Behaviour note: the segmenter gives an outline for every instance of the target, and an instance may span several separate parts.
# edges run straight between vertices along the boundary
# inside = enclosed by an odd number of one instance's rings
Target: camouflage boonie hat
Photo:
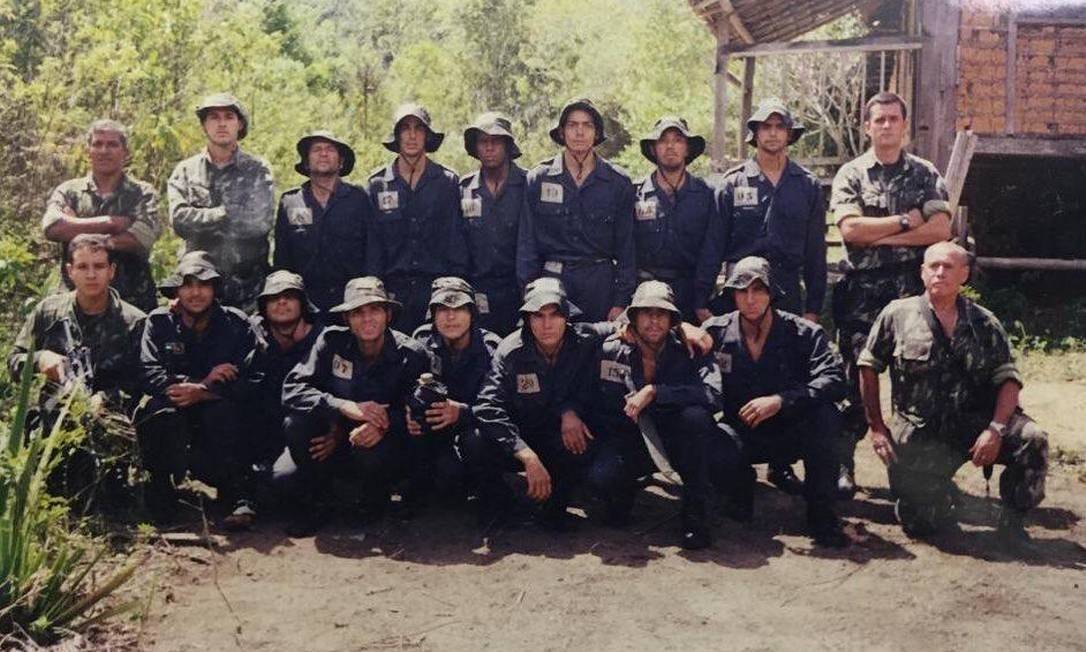
[[[355,164],[356,158],[354,150],[344,141],[336,137],[332,132],[325,130],[317,130],[303,136],[295,146],[301,160],[294,167],[295,171],[304,176],[309,176],[308,161],[308,151],[314,141],[324,141],[333,144],[339,152],[341,162],[339,176],[344,177],[350,174]]]
[[[311,315],[317,315],[319,311],[309,300],[304,285],[304,281],[300,275],[286,270],[277,270],[267,276],[262,290],[257,297],[259,313],[263,313],[266,300],[271,297],[290,291],[294,291],[300,294],[301,298],[302,308]]]
[[[221,283],[221,276],[217,270],[208,252],[199,250],[186,252],[180,259],[173,273],[161,282],[158,287],[161,294],[168,298],[172,299],[176,297],[177,289],[182,286],[186,277],[191,276],[201,281],[215,281],[217,294]]]
[[[389,296],[382,281],[374,276],[367,276],[353,279],[348,282],[345,288],[343,302],[329,309],[329,313],[344,313],[365,305],[376,303],[384,304],[392,310],[395,315],[403,306]]]
[[[688,165],[704,152],[706,147],[706,142],[704,138],[691,132],[685,119],[677,116],[664,116],[657,120],[652,131],[647,137],[640,140],[640,149],[644,157],[653,163],[657,164],[654,148],[655,144],[668,129],[675,129],[686,138],[688,145],[688,151],[685,161]]]
[[[509,118],[499,112],[487,112],[480,115],[464,132],[464,146],[467,153],[474,158],[479,158],[476,153],[476,142],[480,134],[505,137],[507,141],[507,155],[510,160],[514,160],[521,156],[521,152],[516,144],[512,129],[512,124]]]
[[[563,285],[559,279],[548,277],[543,277],[533,281],[526,286],[524,300],[519,312],[524,313],[534,313],[539,311],[547,305],[556,305],[560,313],[568,319],[581,315],[581,311],[569,300]]]
[[[390,151],[399,153],[399,146],[397,138],[399,125],[408,117],[414,117],[421,121],[427,132],[425,143],[425,151],[431,153],[439,150],[444,138],[444,133],[437,132],[433,129],[432,120],[428,111],[423,105],[416,103],[404,103],[398,107],[394,113],[391,132],[382,143],[384,147]]]
[[[768,98],[758,105],[755,111],[747,121],[746,141],[749,145],[756,146],[756,134],[759,123],[763,122],[768,119],[771,115],[776,114],[780,117],[785,127],[790,130],[788,145],[794,144],[805,133],[806,129],[802,124],[797,123],[783,101],[777,98]]]
[[[564,146],[563,126],[570,112],[574,110],[583,110],[589,114],[595,126],[596,133],[593,146],[597,146],[606,140],[604,129],[604,123],[602,115],[588,98],[575,98],[566,103],[562,109],[556,126],[549,131],[550,138],[558,145]]]
[[[633,322],[633,315],[635,310],[653,308],[667,310],[676,321],[681,318],[681,313],[675,304],[675,296],[673,290],[667,283],[656,280],[648,280],[639,284],[626,311],[629,319]]]
[[[429,303],[431,310],[435,307],[458,308],[466,305],[475,306],[474,289],[467,281],[457,277],[441,277],[434,280],[432,284],[432,293]]]
[[[765,287],[772,292],[770,265],[766,259],[755,256],[748,256],[737,262],[721,288],[721,292],[728,290],[744,290],[756,281],[762,282]]]
[[[247,136],[249,125],[249,116],[241,102],[236,97],[229,93],[215,93],[204,97],[197,106],[195,112],[202,125],[209,110],[213,108],[228,108],[232,109],[236,112],[241,123],[238,135],[238,141],[242,140]]]

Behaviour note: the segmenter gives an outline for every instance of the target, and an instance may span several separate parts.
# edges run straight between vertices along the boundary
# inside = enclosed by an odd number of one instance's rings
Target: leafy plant
[[[137,566],[133,561],[116,572],[103,571],[103,560],[109,549],[99,541],[83,535],[69,524],[67,506],[64,500],[50,495],[47,490],[48,477],[80,435],[78,431],[67,433],[61,427],[70,408],[71,398],[63,406],[56,425],[48,435],[40,430],[26,431],[34,369],[29,363],[23,367],[17,396],[0,456],[0,636],[23,631],[36,641],[45,642],[55,639],[67,631],[77,631],[134,607],[132,603],[102,608],[101,603],[132,576]]]

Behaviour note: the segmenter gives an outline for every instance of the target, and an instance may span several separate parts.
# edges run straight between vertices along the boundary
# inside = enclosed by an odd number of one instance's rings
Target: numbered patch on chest
[[[183,342],[175,341],[165,343],[164,348],[166,352],[172,355],[184,355],[185,351],[185,346]]]
[[[288,221],[290,225],[297,226],[304,226],[311,225],[313,221],[312,211],[309,207],[291,208],[288,213]]]
[[[532,394],[539,393],[541,389],[537,374],[532,373],[526,374],[517,374],[516,378],[518,394]]]
[[[480,314],[490,314],[489,305],[489,301],[487,295],[483,293],[477,292],[474,296],[477,309]]]
[[[635,206],[635,211],[636,219],[640,221],[653,220],[657,219],[657,209],[658,207],[656,199],[645,199],[637,202]]]
[[[380,191],[378,194],[378,208],[382,211],[391,211],[399,208],[399,196],[397,191]]]
[[[600,379],[605,381],[625,384],[631,372],[631,366],[614,361],[608,360],[602,360],[600,367]]]
[[[724,352],[718,351],[714,353],[717,364],[720,368],[722,373],[730,373],[732,370],[732,358],[731,354]]]
[[[463,197],[461,200],[461,211],[464,218],[472,219],[481,217],[482,209],[482,202],[480,197]]]
[[[350,380],[353,375],[353,362],[344,358],[334,353],[332,363],[332,372],[335,377],[346,380]]]
[[[757,187],[749,186],[737,186],[734,190],[734,205],[737,207],[744,207],[757,206],[759,203],[759,195]]]
[[[548,182],[543,182],[541,185],[541,201],[548,203],[563,203],[563,186],[560,184]]]

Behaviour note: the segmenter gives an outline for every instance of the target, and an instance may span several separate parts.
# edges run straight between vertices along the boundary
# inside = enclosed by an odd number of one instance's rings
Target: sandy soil
[[[1028,526],[1037,550],[1031,555],[1010,555],[997,546],[993,532],[997,502],[986,498],[981,472],[965,466],[957,478],[967,493],[962,510],[962,531],[923,542],[909,541],[895,524],[882,467],[864,444],[859,461],[859,481],[868,489],[842,508],[854,545],[844,552],[814,549],[803,532],[803,503],[762,484],[756,497],[756,521],[746,528],[722,519],[716,527],[714,549],[690,554],[673,545],[677,502],[665,487],[652,487],[639,498],[634,525],[620,532],[585,521],[575,534],[557,538],[529,526],[482,541],[468,513],[430,512],[407,524],[389,520],[365,529],[339,523],[311,539],[291,540],[283,536],[281,522],[264,522],[258,531],[232,537],[214,554],[203,548],[176,548],[149,564],[141,579],[158,585],[138,646],[158,650],[338,650],[415,649],[435,650],[816,649],[1086,649],[1086,533],[1079,518],[1086,513],[1086,462],[1053,465],[1046,503],[1034,512]],[[1032,382],[1024,392],[1023,405],[1050,431],[1052,447],[1066,460],[1086,456],[1086,384]]]

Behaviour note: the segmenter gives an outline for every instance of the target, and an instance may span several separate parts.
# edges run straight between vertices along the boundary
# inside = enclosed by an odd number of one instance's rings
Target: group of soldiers
[[[528,171],[517,165],[519,151],[509,118],[488,111],[463,131],[463,145],[481,166],[462,178],[430,158],[444,142],[424,106],[407,103],[396,110],[383,146],[395,155],[359,188],[343,180],[356,164],[352,146],[328,131],[312,131],[297,142],[297,172],[308,180],[275,200],[268,163],[238,147],[251,128],[244,106],[230,94],[210,95],[195,110],[208,140],[204,151],[178,164],[168,182],[169,222],[186,247],[173,274],[155,288],[147,258],[160,230],[155,189],[126,175],[127,131],[115,121],[98,120],[88,128],[89,175],[63,183],[51,194],[42,223],[46,238],[62,244],[62,276],[70,289],[42,300],[19,333],[9,364],[15,374],[28,362],[47,377],[41,420],[73,380],[82,383],[135,423],[151,514],[161,522],[175,517],[179,486],[190,474],[216,487],[228,528],[252,527],[263,480],[291,507],[290,536],[311,536],[345,505],[360,523],[383,517],[392,507],[406,519],[437,499],[472,502],[484,527],[508,524],[528,513],[547,529],[564,531],[577,523],[568,507],[583,498],[591,515],[616,528],[629,523],[643,480],[657,472],[681,487],[680,545],[692,549],[710,546],[713,506],[740,522],[753,518],[756,463],[769,463],[768,481],[806,499],[808,530],[818,546],[848,545],[833,503],[854,495],[854,445],[866,435],[888,470],[898,518],[908,534],[921,537],[954,524],[954,473],[964,463],[1002,465],[1000,535],[1014,544],[1028,541],[1022,515],[1044,498],[1047,437],[1018,407],[1019,377],[1000,321],[960,294],[971,259],[951,238],[946,189],[934,165],[904,151],[908,107],[893,93],[878,93],[865,106],[863,120],[872,148],[837,172],[829,205],[847,247],[844,278],[832,292],[837,347],[818,324],[826,292],[825,203],[818,178],[787,156],[804,129],[779,100],[766,100],[746,123],[754,155],[713,186],[687,171],[706,146],[681,117],[663,116],[639,145],[655,170],[637,182],[595,151],[605,139],[604,118],[589,99],[565,104],[550,135],[561,151]],[[890,373],[893,417],[885,422],[879,404],[879,372]],[[510,479],[523,472],[524,497]],[[803,460],[803,480],[791,469]]]

